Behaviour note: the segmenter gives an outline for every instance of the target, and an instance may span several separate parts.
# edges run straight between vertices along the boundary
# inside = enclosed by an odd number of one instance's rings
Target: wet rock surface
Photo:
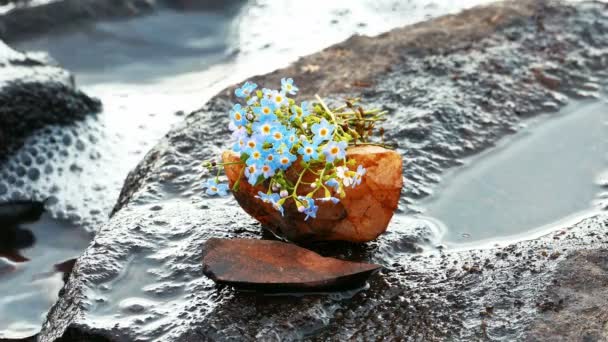
[[[203,261],[203,273],[217,283],[229,285],[239,289],[267,292],[291,292],[332,291],[356,288],[362,286],[370,275],[382,267],[373,264],[350,262],[332,258],[323,257],[309,250],[288,243],[277,241],[253,239],[222,239],[212,238],[205,242]]]
[[[245,211],[274,233],[293,241],[314,241],[335,240],[357,242],[365,242],[373,240],[385,231],[397,207],[403,183],[401,155],[394,151],[376,146],[350,147],[347,152],[347,159],[356,161],[356,165],[362,165],[367,171],[360,185],[355,188],[345,189],[346,197],[336,204],[330,202],[320,203],[316,218],[305,220],[305,215],[299,212],[293,203],[286,204],[284,215],[274,209],[271,204],[264,203],[257,198],[259,192],[267,192],[267,185],[251,186],[243,176],[239,189],[234,195],[237,201]],[[231,188],[242,175],[243,165],[234,164],[224,167]],[[222,154],[223,161],[227,163],[239,162],[239,156],[228,151]],[[286,174],[295,185],[300,171],[296,168],[292,168]],[[302,181],[313,182],[316,177],[311,171],[303,174]],[[325,197],[324,193],[318,193],[315,198]],[[302,190],[299,195],[305,196],[307,192]]]
[[[0,40],[0,163],[4,161],[9,153],[22,145],[25,139],[35,131],[49,125],[66,125],[72,123],[100,110],[102,104],[97,100],[89,97],[75,88],[74,80],[68,72],[51,64],[45,57],[21,53],[12,49]]]
[[[94,241],[78,261],[60,299],[49,314],[39,340],[52,341],[58,339],[128,341],[137,339],[171,341],[284,339],[340,340],[349,339],[448,340],[516,340],[528,337],[546,341],[553,336],[546,326],[575,323],[575,311],[588,305],[582,295],[555,302],[554,293],[559,296],[560,278],[566,277],[569,268],[605,250],[608,215],[600,213],[541,238],[501,248],[452,252],[418,253],[433,237],[427,228],[410,222],[402,215],[395,216],[387,232],[377,240],[363,245],[327,243],[307,246],[324,256],[382,264],[386,269],[371,279],[367,291],[300,297],[267,297],[238,293],[228,287],[218,287],[203,274],[201,245],[210,238],[266,238],[259,225],[247,216],[232,199],[212,199],[200,197],[201,162],[225,150],[231,89],[227,89],[190,116],[155,147],[128,177],[110,223],[101,227]],[[523,119],[543,111],[559,109],[569,97],[596,96],[608,69],[608,14],[604,4],[588,3],[571,6],[551,2],[523,1],[474,9],[394,31],[372,38],[356,37],[301,60],[285,69],[255,78],[257,84],[277,84],[281,76],[290,75],[300,84],[304,98],[316,93],[339,95],[362,94],[362,102],[391,110],[386,139],[397,144],[404,155],[404,187],[398,212],[412,212],[411,202],[428,195],[444,170],[460,163],[459,159],[491,147],[498,139],[516,130]],[[601,281],[601,266],[578,267],[579,277]],[[560,82],[548,82],[537,76],[539,70]],[[566,308],[571,314],[556,315],[552,309]],[[588,291],[561,281],[574,292]]]

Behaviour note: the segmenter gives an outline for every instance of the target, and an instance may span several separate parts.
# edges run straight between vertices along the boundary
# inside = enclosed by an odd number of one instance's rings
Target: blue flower
[[[317,210],[318,210],[318,206],[316,206],[313,199],[308,197],[300,196],[298,196],[298,198],[306,203],[306,207],[303,208],[302,211],[306,216],[304,221],[308,220],[309,217],[316,218]]]
[[[248,181],[249,184],[254,185],[256,184],[259,177],[261,173],[261,168],[260,168],[255,164],[253,164],[245,167],[245,176],[247,177]]]
[[[334,204],[336,204],[340,202],[341,201],[337,198],[333,197],[326,197],[322,198],[317,198],[318,201],[323,202],[327,202],[331,201]]]
[[[255,149],[260,148],[261,150],[264,140],[264,138],[257,134],[254,134],[246,139],[245,143],[245,147],[241,150],[244,152],[248,153],[248,154]]]
[[[274,104],[275,108],[280,108],[289,104],[288,99],[284,92],[279,92],[275,90],[271,92],[271,99],[270,99]]]
[[[274,169],[278,168],[279,162],[279,158],[275,151],[271,150],[267,150],[266,152],[265,150],[264,163]]]
[[[233,107],[230,111],[230,116],[233,124],[237,127],[245,125],[247,123],[246,114],[245,110],[243,109],[241,105],[237,103]]]
[[[275,121],[278,119],[274,113],[274,103],[267,99],[262,99],[260,105],[261,106],[253,107],[254,114],[255,112],[260,123],[261,122]]]
[[[340,183],[334,178],[332,178],[325,182],[326,185],[335,189],[335,191],[339,191],[340,185]]]
[[[288,168],[297,158],[297,157],[288,151],[283,151],[283,153],[279,156],[278,161],[279,168],[284,169],[284,170]]]
[[[284,143],[287,137],[287,132],[288,132],[286,127],[280,124],[276,124],[272,129],[270,135],[269,141],[275,146],[279,146]]]
[[[264,162],[265,155],[264,154],[259,148],[255,148],[248,152],[249,156],[246,161],[246,165],[251,165],[255,164],[257,167],[261,166]]]
[[[323,149],[324,155],[325,153],[326,161],[330,163],[337,159],[344,159],[346,152],[347,143],[343,141],[338,142],[334,141],[330,141]]]
[[[304,118],[310,115],[312,110],[312,105],[311,103],[307,101],[303,101],[301,104],[302,116]]]
[[[280,212],[283,217],[284,214],[284,210],[282,206],[279,202],[281,198],[279,194],[274,193],[270,194],[266,194],[262,192],[258,192],[258,196],[255,196],[260,199],[265,203],[269,203],[272,204],[273,208]]]
[[[247,81],[242,86],[242,87],[235,89],[235,95],[240,98],[245,98],[249,97],[252,92],[257,88],[257,84]]]
[[[237,153],[243,152],[244,148],[245,150],[245,145],[248,138],[247,136],[241,136],[239,137],[238,137],[232,148],[233,151]]]
[[[361,165],[359,165],[357,169],[356,173],[353,178],[354,178],[354,180],[352,186],[353,188],[361,184],[363,176],[366,174],[367,170]]]
[[[284,141],[287,146],[289,150],[299,141],[298,137],[296,135],[296,130],[292,128],[286,131]]]
[[[275,122],[268,121],[264,122],[257,122],[253,124],[253,131],[258,134],[263,138],[265,142],[271,137],[271,133],[276,125],[278,124]]]
[[[218,195],[223,196],[227,195],[228,188],[228,184],[218,184],[215,179],[211,179],[207,181],[207,183],[203,187],[207,188],[206,193],[209,195]]]
[[[293,79],[291,78],[282,78],[281,81],[281,88],[283,92],[293,95],[300,89],[293,84]]]
[[[330,140],[334,131],[335,127],[329,123],[324,117],[321,122],[313,125],[311,129],[314,134],[313,141],[315,144],[319,144],[324,141]]]
[[[273,90],[267,88],[263,88],[262,91],[263,95],[263,99],[270,100],[272,99]]]
[[[248,99],[250,100],[247,100],[247,105],[251,106],[252,105],[258,102],[258,100],[259,100],[257,96],[253,96]]]
[[[263,164],[261,167],[261,172],[265,179],[272,177],[275,173],[275,168],[272,166],[267,164]]]
[[[302,156],[302,158],[305,162],[309,162],[312,158],[313,160],[318,158],[318,145],[307,141],[303,141],[302,146],[298,149],[298,153]]]
[[[308,101],[303,101],[300,108],[294,105],[291,108],[292,116],[291,114],[290,120],[293,121],[297,119],[301,121],[305,118],[310,115],[311,110],[311,106]]]

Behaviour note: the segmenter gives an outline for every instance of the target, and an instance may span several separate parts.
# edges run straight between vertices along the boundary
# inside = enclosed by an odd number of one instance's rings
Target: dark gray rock
[[[200,198],[201,161],[216,156],[227,144],[227,111],[230,107],[232,89],[227,89],[209,101],[203,109],[192,114],[153,149],[128,177],[110,222],[99,229],[97,237],[78,261],[59,301],[51,310],[39,338],[44,342],[58,339],[127,341],[136,340],[187,341],[224,340],[290,340],[306,338],[314,340],[520,340],[527,336],[550,337],[534,327],[550,324],[536,321],[545,315],[538,304],[560,273],[560,262],[580,249],[605,248],[608,215],[602,213],[565,228],[564,232],[498,249],[419,254],[420,246],[433,241],[433,233],[426,227],[411,223],[397,214],[387,232],[376,241],[361,245],[328,243],[308,246],[323,255],[384,265],[385,271],[373,278],[367,291],[299,297],[267,297],[238,293],[203,276],[201,246],[210,238],[267,238],[258,225],[230,199]],[[409,211],[409,203],[428,194],[444,170],[460,163],[458,159],[485,150],[509,133],[515,132],[524,119],[547,109],[547,101],[560,108],[564,95],[586,97],[587,81],[608,76],[608,16],[604,4],[590,3],[574,6],[531,0],[482,7],[397,30],[373,38],[355,37],[299,61],[286,68],[254,79],[259,85],[279,84],[280,76],[293,76],[302,90],[301,99],[317,94],[362,95],[363,102],[390,110],[387,139],[403,152],[405,185],[399,215]],[[560,84],[538,76],[539,69]],[[129,310],[136,303],[141,310]]]
[[[177,10],[190,11],[194,10],[215,11],[233,10],[247,1],[245,0],[116,0],[49,0],[32,4],[31,0],[5,0],[0,2],[0,6],[12,3],[15,7],[6,13],[0,15],[0,39],[11,42],[25,38],[47,33],[52,30],[79,25],[86,25],[94,21],[105,20],[122,19],[149,14],[160,8],[169,7]]]
[[[21,146],[25,138],[35,131],[48,125],[67,125],[88,115],[99,111],[101,107],[99,100],[90,97],[75,88],[74,81],[68,72],[56,66],[49,64],[47,60],[38,56],[25,54],[15,51],[0,40],[0,163],[12,151]],[[27,165],[29,161],[23,161]]]

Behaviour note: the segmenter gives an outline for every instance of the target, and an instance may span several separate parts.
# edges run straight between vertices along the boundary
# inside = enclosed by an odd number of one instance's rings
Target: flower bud
[[[288,195],[288,191],[286,190],[281,190],[280,192],[280,196],[283,198],[287,197]]]

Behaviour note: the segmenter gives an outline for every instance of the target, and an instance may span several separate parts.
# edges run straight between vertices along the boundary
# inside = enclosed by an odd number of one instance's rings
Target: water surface
[[[59,292],[64,285],[62,268],[55,265],[71,260],[79,256],[89,243],[91,236],[82,230],[64,221],[52,219],[48,214],[44,214],[40,220],[34,223],[21,225],[18,229],[31,232],[34,238],[34,243],[28,247],[12,251],[0,250],[0,338],[24,338],[37,334],[49,308],[57,300]]]
[[[425,214],[444,227],[445,234],[442,238],[446,244],[454,246],[465,244],[498,241],[507,237],[532,237],[534,233],[542,232],[557,224],[561,220],[587,214],[593,210],[592,203],[600,191],[597,179],[607,166],[608,138],[608,106],[606,102],[598,101],[594,103],[581,103],[569,105],[558,114],[548,114],[538,119],[542,124],[533,122],[519,133],[506,139],[496,148],[468,161],[465,167],[453,171],[445,176],[440,189],[421,205],[426,209]]]

